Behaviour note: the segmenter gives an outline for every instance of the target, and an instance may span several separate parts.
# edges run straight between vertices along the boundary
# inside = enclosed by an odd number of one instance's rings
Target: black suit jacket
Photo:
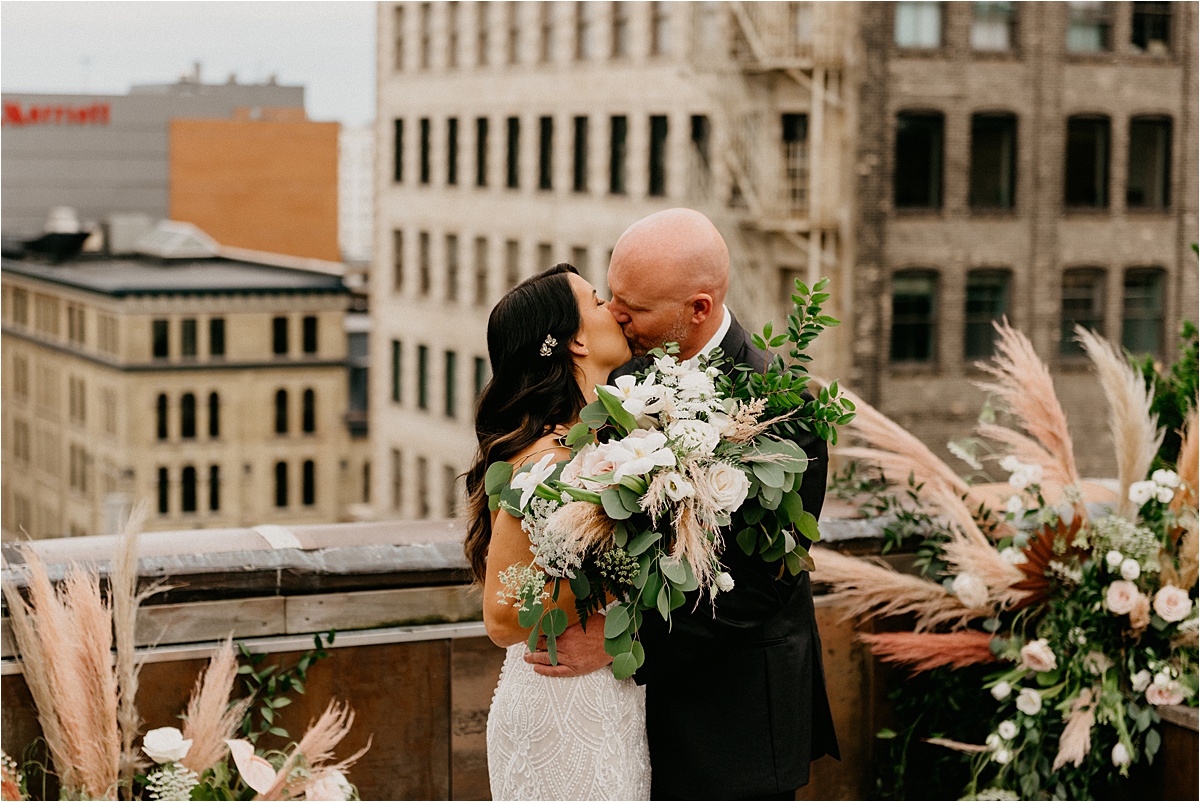
[[[825,754],[839,756],[824,680],[820,645],[808,573],[778,578],[779,565],[767,565],[756,555],[748,558],[728,533],[722,561],[736,582],[732,592],[718,594],[715,608],[692,592],[684,606],[673,612],[670,632],[657,615],[646,614],[641,632],[647,660],[634,677],[646,687],[648,736],[652,769],[652,797],[656,799],[738,799],[792,792],[808,782],[810,762]],[[811,459],[799,490],[805,509],[818,517],[823,503],[828,463],[827,442],[811,434],[797,442]],[[752,344],[749,334],[734,320],[720,346],[732,364],[745,363],[762,372],[766,356]],[[613,377],[643,369],[649,361],[635,360],[615,372]]]

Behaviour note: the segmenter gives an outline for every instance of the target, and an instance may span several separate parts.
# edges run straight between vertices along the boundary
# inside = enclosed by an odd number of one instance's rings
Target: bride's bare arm
[[[524,641],[529,637],[530,629],[521,627],[518,621],[518,611],[510,599],[501,600],[499,594],[503,587],[499,577],[501,572],[516,564],[527,565],[533,563],[529,537],[521,527],[521,521],[506,512],[500,511],[493,515],[491,540],[488,547],[487,566],[483,592],[483,618],[489,638],[499,646],[506,647]],[[557,606],[567,612],[569,625],[579,621],[575,609],[575,598],[571,592],[568,583],[564,581],[561,585]],[[554,439],[544,438],[545,442],[541,441],[513,460],[514,465],[520,466],[527,455],[548,453],[546,446],[553,447]],[[559,458],[565,458],[570,455],[566,449],[554,448]],[[552,590],[552,585],[547,585],[547,591]]]

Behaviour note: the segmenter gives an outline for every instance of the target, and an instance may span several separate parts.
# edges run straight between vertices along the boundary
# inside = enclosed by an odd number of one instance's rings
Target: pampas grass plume
[[[228,750],[224,741],[231,738],[253,701],[252,696],[231,705],[229,701],[237,675],[237,662],[231,638],[225,640],[211,659],[207,668],[197,681],[186,710],[186,718],[182,730],[184,738],[192,740],[192,746],[181,762],[187,768],[200,774],[223,758]]]

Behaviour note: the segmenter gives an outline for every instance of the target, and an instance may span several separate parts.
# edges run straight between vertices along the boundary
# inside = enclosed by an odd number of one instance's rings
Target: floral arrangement
[[[502,573],[501,599],[518,607],[520,625],[531,628],[530,650],[543,635],[552,661],[556,661],[555,638],[566,630],[568,615],[558,604],[563,581],[569,584],[581,622],[603,608],[605,642],[617,679],[632,675],[646,658],[637,634],[645,614],[656,614],[668,621],[690,591],[706,592],[710,598],[733,589],[734,581],[721,565],[725,531],[735,532],[738,547],[794,574],[812,567],[805,541],[819,539],[817,520],[804,508],[798,491],[809,459],[793,439],[802,429],[836,441],[835,425],[853,419],[853,404],[840,396],[836,383],[809,400],[801,396],[807,384],[805,347],[824,327],[838,322],[820,314],[825,280],[810,289],[798,281],[788,334],[773,337],[770,323],[754,341],[764,350],[792,342],[790,365],[776,354],[763,375],[741,365],[732,378],[720,371],[723,357],[719,352],[693,366],[660,349],[651,353],[651,367],[596,389],[597,400],[586,407],[564,441],[572,449],[570,461],[555,464],[553,454],[515,471],[508,461],[490,465],[484,481],[492,506],[519,518],[532,543],[533,563],[512,565]]]
[[[829,585],[851,615],[874,617],[912,616],[912,630],[861,635],[878,657],[916,672],[957,671],[968,687],[953,689],[989,710],[991,725],[981,744],[940,737],[925,739],[971,756],[968,798],[1089,798],[1137,765],[1152,762],[1161,744],[1158,707],[1197,703],[1197,493],[1198,431],[1195,398],[1187,414],[1177,464],[1152,470],[1163,434],[1151,409],[1153,395],[1116,348],[1082,328],[1076,331],[1095,367],[1111,410],[1118,490],[1107,504],[1086,504],[1075,464],[1066,420],[1047,370],[1026,337],[1006,325],[999,326],[998,355],[986,368],[994,380],[983,384],[1012,418],[1010,426],[982,416],[973,445],[999,444],[989,457],[1007,475],[1006,494],[967,481],[896,424],[861,402],[852,430],[865,444],[844,449],[843,454],[878,467],[894,485],[908,485],[914,501],[939,514],[940,523],[921,546],[922,576],[903,575],[881,564],[817,549],[815,581]],[[960,442],[952,451],[977,471],[984,467],[972,449]]]
[[[7,582],[3,588],[26,682],[35,703],[42,735],[64,799],[154,799],[161,800],[306,799],[339,800],[358,798],[343,774],[370,746],[341,761],[332,752],[350,731],[355,714],[333,701],[297,742],[283,752],[258,754],[252,741],[233,737],[238,728],[247,729],[250,710],[257,701],[273,711],[291,699],[255,693],[232,702],[235,679],[251,667],[239,667],[231,639],[220,647],[197,682],[186,709],[182,730],[170,726],[147,731],[136,746],[142,723],[135,704],[140,666],[133,657],[137,607],[160,586],[137,591],[137,532],[145,513],[140,504],[123,534],[111,578],[108,600],[102,594],[99,574],[72,566],[56,588],[36,551],[25,549],[28,599]],[[36,798],[29,786],[31,770],[21,771],[15,761],[3,755],[3,799]]]

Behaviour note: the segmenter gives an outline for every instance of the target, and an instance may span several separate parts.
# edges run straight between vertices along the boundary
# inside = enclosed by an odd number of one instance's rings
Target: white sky
[[[132,83],[170,83],[201,61],[201,79],[208,83],[224,82],[233,71],[243,83],[260,82],[275,72],[280,83],[305,86],[306,108],[311,119],[362,126],[374,117],[375,4],[361,0],[247,2],[243,0],[200,2],[177,0],[142,0],[138,2],[63,2],[3,0],[0,4],[0,87],[6,92],[125,93]]]

